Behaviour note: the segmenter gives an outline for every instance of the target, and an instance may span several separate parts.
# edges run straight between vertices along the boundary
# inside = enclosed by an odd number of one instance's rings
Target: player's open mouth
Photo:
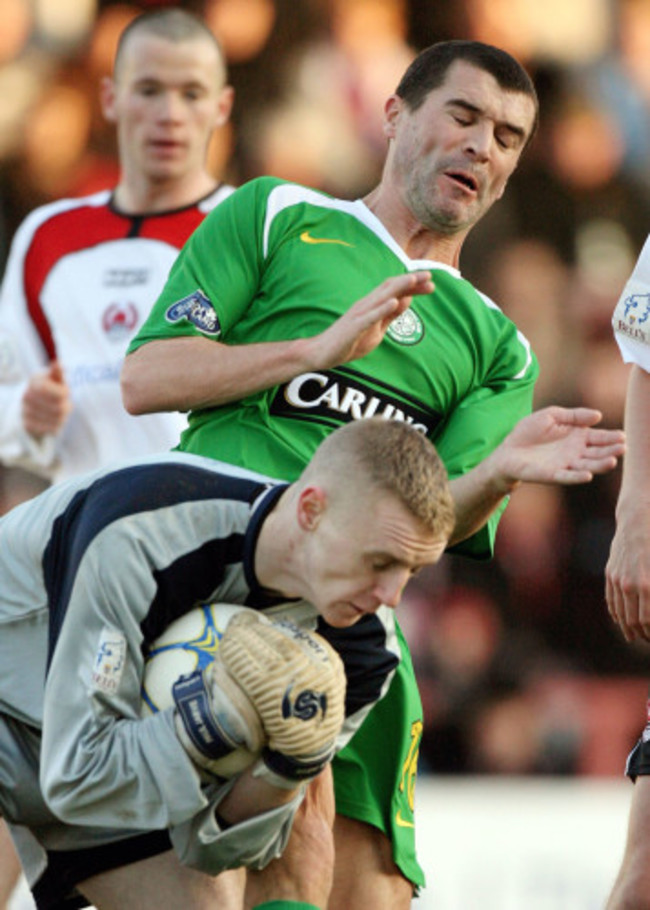
[[[476,192],[478,188],[478,184],[475,178],[469,173],[461,171],[447,171],[445,175],[455,182],[461,185],[472,192]]]

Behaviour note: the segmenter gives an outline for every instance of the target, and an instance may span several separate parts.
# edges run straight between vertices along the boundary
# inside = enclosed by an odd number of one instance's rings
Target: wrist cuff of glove
[[[261,758],[253,770],[254,776],[265,778],[271,785],[284,789],[293,789],[317,776],[331,760],[334,752],[333,748],[310,758],[298,759],[266,747],[263,752]]]
[[[262,757],[252,766],[252,771],[253,777],[262,779],[267,783],[276,788],[286,790],[297,790],[301,785],[299,781],[282,776],[273,771],[267,766]]]
[[[205,757],[214,760],[221,758],[229,754],[241,745],[228,731],[215,714],[207,688],[204,674],[200,671],[180,677],[173,685],[172,692],[178,715],[182,721],[184,729],[194,748]]]

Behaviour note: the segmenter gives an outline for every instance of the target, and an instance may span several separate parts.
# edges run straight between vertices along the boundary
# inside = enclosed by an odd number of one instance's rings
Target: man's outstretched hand
[[[618,460],[625,452],[625,435],[623,430],[594,428],[603,417],[598,410],[583,407],[571,408],[550,406],[534,412],[520,421],[493,454],[498,464],[498,473],[511,491],[521,482],[532,482],[571,485],[586,483],[592,480],[594,475],[606,473],[614,469]]]

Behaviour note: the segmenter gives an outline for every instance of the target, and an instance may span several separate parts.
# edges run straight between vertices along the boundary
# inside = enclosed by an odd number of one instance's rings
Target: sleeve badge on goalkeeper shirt
[[[201,290],[197,290],[168,307],[165,317],[168,322],[175,323],[185,320],[189,322],[204,334],[214,337],[218,336],[222,330],[219,319],[213,304]]]
[[[125,664],[126,652],[126,637],[121,631],[105,627],[102,631],[92,670],[92,688],[96,691],[100,691],[113,696],[118,691]]]

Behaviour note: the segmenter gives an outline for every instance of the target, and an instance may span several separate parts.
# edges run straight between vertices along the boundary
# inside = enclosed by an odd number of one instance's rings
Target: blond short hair
[[[152,35],[174,43],[180,43],[188,41],[206,40],[214,46],[221,65],[223,80],[227,78],[225,54],[217,38],[205,22],[195,14],[179,8],[165,8],[143,13],[135,17],[126,27],[121,34],[118,42],[115,59],[114,72],[117,74],[125,48],[132,37],[138,34]]]
[[[327,476],[344,495],[352,497],[366,488],[395,496],[431,533],[442,539],[450,536],[455,523],[455,512],[445,467],[433,444],[420,432],[406,423],[375,418],[353,422],[331,433],[319,446],[301,479],[308,481]]]

